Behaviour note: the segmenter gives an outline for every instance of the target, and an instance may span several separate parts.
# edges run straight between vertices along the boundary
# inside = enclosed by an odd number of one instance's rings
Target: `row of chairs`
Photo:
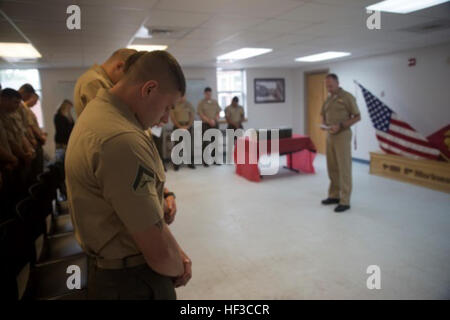
[[[73,227],[68,210],[64,210],[58,199],[59,188],[64,182],[63,168],[58,164],[51,164],[43,173],[38,176],[38,182],[30,186],[28,196],[17,203],[14,211],[7,214],[8,218],[0,222],[0,276],[2,285],[0,291],[2,298],[12,300],[45,299],[84,299],[86,294],[87,272],[87,258],[78,244],[73,233]],[[67,273],[71,265],[79,266],[81,289],[73,289],[67,285],[67,280],[71,274]]]

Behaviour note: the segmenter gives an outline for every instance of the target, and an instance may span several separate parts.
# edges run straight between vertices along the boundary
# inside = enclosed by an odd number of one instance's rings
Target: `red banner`
[[[433,146],[441,151],[441,158],[446,161],[450,161],[450,124],[449,124],[431,135],[427,137],[428,140]]]

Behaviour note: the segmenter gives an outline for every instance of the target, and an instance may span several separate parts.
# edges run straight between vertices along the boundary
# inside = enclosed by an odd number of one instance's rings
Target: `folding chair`
[[[26,198],[18,203],[16,209],[18,215],[28,228],[33,242],[34,242],[36,254],[35,261],[39,263],[49,261],[63,260],[68,257],[82,254],[83,252],[72,233],[62,234],[46,237],[46,228],[45,218],[39,211],[39,204],[31,198]]]
[[[2,300],[20,300],[24,298],[29,286],[31,262],[34,254],[31,240],[22,223],[16,218],[12,218],[0,223],[0,277],[2,285],[0,287],[0,296]]]

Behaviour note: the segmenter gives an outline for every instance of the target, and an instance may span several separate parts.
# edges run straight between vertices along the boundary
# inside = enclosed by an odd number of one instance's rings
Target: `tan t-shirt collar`
[[[112,105],[127,119],[134,124],[140,129],[145,131],[146,130],[139,121],[136,116],[129,107],[129,106],[122,101],[116,96],[110,93],[109,90],[104,89],[100,89],[98,92],[97,96],[101,99],[107,102],[108,102]]]
[[[334,96],[338,97],[341,97],[343,93],[343,90],[340,86],[334,95]]]
[[[100,65],[94,64],[93,68],[94,68],[95,71],[101,75],[104,79],[108,81],[111,87],[114,85],[112,81],[106,72],[104,68]]]

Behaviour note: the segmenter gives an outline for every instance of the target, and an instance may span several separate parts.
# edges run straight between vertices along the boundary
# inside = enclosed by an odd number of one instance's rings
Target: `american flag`
[[[408,124],[400,119],[395,112],[388,107],[370,92],[360,84],[358,84],[362,90],[368,109],[371,120],[376,131],[376,136],[381,149],[388,154],[393,154],[415,159],[428,159],[435,160],[440,156],[440,151],[432,146],[429,141]]]

